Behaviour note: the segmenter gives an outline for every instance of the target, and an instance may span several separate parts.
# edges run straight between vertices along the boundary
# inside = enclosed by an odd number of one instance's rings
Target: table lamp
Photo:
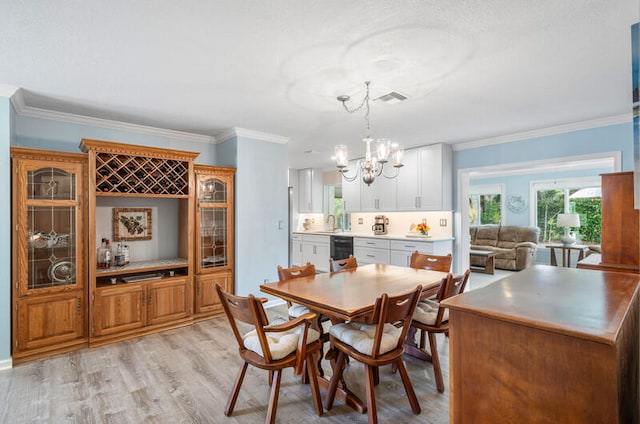
[[[580,220],[578,214],[558,214],[557,221],[557,227],[564,227],[565,231],[564,235],[560,239],[563,244],[568,246],[569,245],[575,244],[576,240],[570,231],[571,228],[580,227]]]

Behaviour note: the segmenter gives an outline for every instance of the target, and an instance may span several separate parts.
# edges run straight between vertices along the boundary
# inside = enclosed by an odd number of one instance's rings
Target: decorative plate
[[[510,196],[507,199],[507,206],[510,211],[515,212],[520,212],[525,209],[526,206],[526,202],[524,198],[520,195],[515,194]]]

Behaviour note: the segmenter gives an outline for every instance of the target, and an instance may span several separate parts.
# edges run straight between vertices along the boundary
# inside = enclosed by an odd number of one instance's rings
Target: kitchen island
[[[450,423],[483,422],[547,422],[638,423],[640,414],[639,385],[639,276],[635,274],[564,268],[536,265],[483,288],[467,292],[442,302],[450,308]]]

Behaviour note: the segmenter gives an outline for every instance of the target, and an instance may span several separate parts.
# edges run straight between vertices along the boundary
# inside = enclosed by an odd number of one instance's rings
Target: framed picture
[[[152,238],[152,208],[113,208],[113,241],[126,241],[149,240]]]

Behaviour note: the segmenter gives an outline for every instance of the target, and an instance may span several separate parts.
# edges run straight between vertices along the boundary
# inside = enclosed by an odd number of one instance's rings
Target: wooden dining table
[[[448,273],[381,264],[370,264],[347,270],[330,273],[323,273],[282,281],[267,283],[260,286],[262,292],[305,306],[318,313],[329,317],[333,323],[348,321],[365,320],[373,311],[376,299],[385,293],[391,296],[407,292],[421,285],[423,289],[422,299],[436,294],[442,280]],[[366,404],[348,389],[345,382],[341,380],[336,397],[360,412],[366,412]],[[336,374],[335,351],[330,348],[326,356],[330,361],[335,376]],[[326,390],[329,383],[321,371],[320,387]],[[318,322],[317,328],[322,332],[322,326]]]

